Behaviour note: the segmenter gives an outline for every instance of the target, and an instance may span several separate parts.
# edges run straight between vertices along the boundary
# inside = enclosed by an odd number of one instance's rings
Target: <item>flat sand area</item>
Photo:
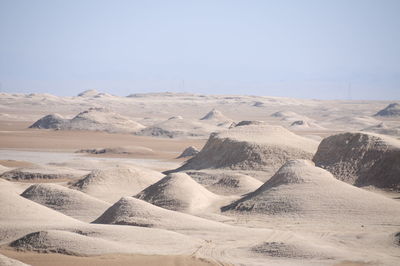
[[[150,266],[157,266],[161,265],[166,266],[182,266],[186,265],[201,266],[224,265],[231,265],[218,262],[212,262],[204,259],[196,258],[192,256],[168,255],[150,255],[128,254],[113,254],[97,256],[90,256],[82,257],[59,254],[48,254],[29,252],[20,252],[11,250],[1,249],[0,253],[6,256],[34,266],[78,266],[82,265],[89,266],[107,266],[111,265],[128,266],[133,266],[131,265],[139,266],[143,265]]]
[[[174,158],[182,152],[187,146],[194,146],[200,149],[204,144],[206,139],[178,139],[156,138],[141,136],[137,136],[130,134],[123,134],[86,131],[63,131],[47,130],[27,129],[31,122],[11,122],[0,121],[0,149],[7,149],[31,150],[46,151],[59,151],[73,152],[80,149],[88,149],[112,147],[141,147],[150,149],[154,152],[148,154],[140,152],[127,155],[117,155],[122,157],[143,158],[166,159],[170,159]],[[111,157],[116,155],[105,155]]]

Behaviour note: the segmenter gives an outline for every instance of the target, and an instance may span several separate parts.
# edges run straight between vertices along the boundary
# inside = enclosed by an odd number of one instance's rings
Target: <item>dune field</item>
[[[49,94],[24,94],[0,93],[0,265],[284,265],[392,265],[400,265],[400,103],[387,101],[323,100],[241,95],[207,95],[169,92],[161,93],[131,94],[125,97],[89,90],[72,97],[61,97]]]

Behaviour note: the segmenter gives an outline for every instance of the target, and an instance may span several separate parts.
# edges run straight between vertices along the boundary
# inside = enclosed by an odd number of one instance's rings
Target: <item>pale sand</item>
[[[192,256],[174,255],[169,256],[163,255],[150,255],[128,254],[112,254],[97,256],[92,256],[82,257],[59,254],[45,254],[30,252],[22,252],[6,249],[1,249],[0,253],[6,256],[34,266],[54,266],[56,261],[56,266],[78,266],[82,265],[89,266],[107,266],[111,265],[126,266],[131,266],[133,265],[138,266],[142,265],[151,266],[157,266],[161,265],[166,266],[182,266],[186,265],[201,266],[224,265],[231,265],[225,263],[208,261],[208,260]]]
[[[294,217],[289,219],[280,214],[269,218],[265,215],[228,215],[219,212],[219,208],[230,203],[219,201],[198,213],[199,217],[177,219],[174,211],[161,210],[146,203],[128,205],[133,207],[125,216],[118,214],[116,218],[122,218],[126,221],[136,221],[143,217],[145,222],[153,222],[154,228],[123,225],[89,224],[77,220],[19,196],[29,183],[1,181],[0,206],[0,231],[2,245],[21,238],[17,247],[23,250],[29,250],[29,245],[42,252],[48,252],[57,248],[71,254],[106,254],[110,255],[80,257],[45,253],[18,252],[8,249],[0,253],[33,265],[213,265],[218,261],[229,262],[241,265],[325,265],[329,266],[398,265],[398,215],[392,219],[394,209],[398,209],[396,201],[383,205],[378,209],[386,212],[378,219],[371,219],[378,214],[368,210],[357,223],[354,219],[360,208],[352,208],[355,214],[343,211],[327,222],[325,218],[335,204],[335,197],[315,219]],[[201,149],[210,133],[217,127],[222,130],[228,126],[225,122],[220,127],[211,121],[200,120],[211,108],[216,108],[236,122],[243,120],[263,120],[269,125],[279,125],[309,139],[317,142],[337,131],[359,130],[385,121],[389,130],[400,126],[400,119],[367,118],[386,106],[390,102],[358,101],[330,101],[308,100],[268,97],[173,94],[154,94],[137,97],[118,97],[109,95],[104,97],[58,97],[50,95],[13,95],[0,93],[0,148],[6,164],[23,165],[25,161],[54,166],[91,170],[132,163],[160,171],[177,168],[180,162],[174,159],[187,147],[192,145]],[[204,139],[176,139],[140,137],[128,134],[111,134],[99,132],[36,130],[26,128],[42,116],[56,112],[67,118],[71,118],[77,114],[94,106],[110,106],[116,112],[149,127],[161,124],[166,129],[181,131],[192,136],[205,135]],[[312,127],[295,130],[291,126],[292,118],[286,119],[269,116],[277,111],[292,111],[304,121],[313,122],[328,130],[318,130]],[[310,185],[307,193],[303,193],[297,202],[313,203],[307,210],[330,195],[328,188],[323,189]],[[133,154],[77,155],[78,160],[70,160],[78,149],[135,148]],[[369,198],[358,205],[367,206],[375,197],[373,192],[364,191]],[[290,193],[278,193],[285,197],[295,195],[298,190],[290,184]],[[184,193],[180,191],[168,197],[172,200],[179,199]],[[231,171],[255,177],[260,175],[254,171],[242,172]],[[239,180],[230,178],[224,185],[233,185]],[[350,202],[360,193],[347,193]],[[232,201],[243,196],[237,190],[233,195]],[[198,225],[201,218],[210,220],[204,222],[200,231]],[[106,160],[97,157],[129,157]],[[221,176],[210,174],[208,179],[215,180]],[[317,201],[309,198],[321,191]],[[209,258],[211,263],[192,256]],[[189,199],[197,195],[193,193],[186,193]],[[135,219],[124,219],[136,213]],[[298,213],[304,217],[306,213],[300,209]],[[213,226],[217,221],[225,227]],[[216,148],[213,156],[221,153]],[[19,160],[10,163],[7,159]],[[208,168],[201,171],[213,172]],[[224,169],[216,169],[226,174]],[[187,213],[179,217],[189,217]],[[119,255],[126,252],[131,255]],[[260,102],[256,108],[255,101]]]

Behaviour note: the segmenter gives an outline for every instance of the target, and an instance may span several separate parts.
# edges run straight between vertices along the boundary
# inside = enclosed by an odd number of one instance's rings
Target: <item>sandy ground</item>
[[[89,266],[107,266],[111,265],[128,266],[134,265],[139,266],[156,266],[160,265],[171,266],[183,266],[187,265],[200,266],[225,265],[231,265],[229,264],[213,262],[204,259],[196,258],[193,256],[171,256],[155,255],[123,254],[113,254],[97,256],[78,257],[59,254],[43,254],[31,252],[21,252],[4,249],[0,249],[0,253],[6,256],[34,266],[78,266],[82,265]]]
[[[138,146],[152,149],[155,152],[151,154],[143,154],[143,153],[124,155],[97,155],[97,157],[105,157],[103,156],[113,157],[151,158],[158,159],[173,159],[179,155],[183,150],[189,146],[194,146],[200,149],[205,144],[206,139],[168,139],[139,136],[128,134],[113,134],[101,132],[81,131],[60,131],[48,130],[26,129],[30,123],[4,121],[0,121],[0,149],[7,149],[32,150],[43,151],[74,152],[81,149],[92,149],[94,148]]]
[[[33,183],[57,183],[65,188],[65,199],[69,198],[70,179],[59,178],[55,180],[30,180],[22,182],[8,182],[1,179],[0,224],[0,242],[5,245],[0,248],[0,253],[31,265],[223,265],[229,262],[239,265],[322,265],[333,266],[397,265],[400,254],[395,235],[400,232],[399,217],[390,213],[397,213],[398,209],[386,212],[382,217],[366,210],[356,223],[354,217],[362,208],[351,208],[355,213],[343,211],[342,215],[327,219],[332,212],[328,206],[335,206],[338,197],[328,200],[327,208],[321,208],[313,219],[299,211],[298,216],[278,215],[274,216],[240,215],[219,212],[219,208],[243,196],[238,194],[221,195],[208,207],[196,212],[190,212],[183,208],[179,211],[158,212],[144,204],[126,204],[114,208],[127,213],[124,225],[110,224],[95,224],[78,221],[62,214],[63,210],[56,210],[49,205],[42,205],[19,195]],[[166,120],[174,116],[184,116],[189,126],[216,106],[227,117],[237,122],[244,120],[263,120],[270,124],[283,126],[295,133],[313,140],[317,143],[323,138],[344,130],[358,130],[383,121],[393,128],[400,126],[400,119],[373,118],[373,114],[386,106],[389,102],[339,101],[327,101],[245,96],[212,96],[174,95],[170,96],[156,95],[134,98],[113,97],[107,98],[93,98],[9,95],[3,94],[0,98],[0,165],[11,168],[44,166],[69,167],[75,170],[88,171],[132,164],[160,172],[164,170],[177,168],[185,159],[175,159],[187,146],[194,146],[201,150],[207,138],[162,138],[105,132],[27,129],[33,122],[45,115],[55,112],[69,118],[93,106],[112,106],[113,110],[147,126]],[[31,233],[44,230],[51,231],[44,243],[50,248],[41,252],[53,252],[52,244],[64,248],[72,254],[109,254],[90,256],[74,256],[52,253],[18,252],[8,246],[10,242]],[[182,195],[184,204],[201,195],[201,189],[182,181],[165,183],[164,191],[174,191],[165,197],[173,202]],[[380,194],[383,210],[391,206],[398,206],[400,198],[398,193],[367,188],[365,199],[360,206],[372,204],[368,199],[372,193]],[[76,154],[78,149],[120,148],[137,148],[136,152],[129,154]],[[328,130],[289,128],[295,120],[315,121]],[[155,228],[136,226],[127,214],[136,212],[140,214],[132,217],[142,218]],[[113,178],[105,178],[101,188],[128,188],[123,182],[112,182]],[[286,118],[270,117],[276,111],[291,111],[299,113]],[[308,211],[313,202],[305,200],[316,190],[310,185],[310,191],[300,197],[308,203],[304,206]],[[278,192],[286,201],[297,192],[293,184],[289,184],[288,188],[293,188],[291,193]],[[101,199],[102,193],[108,195],[109,191],[97,188]],[[254,101],[262,101],[262,107],[255,107]],[[76,204],[78,212],[88,207]],[[327,187],[321,194],[326,195],[331,188]],[[352,201],[354,195],[347,195],[348,201]],[[122,196],[131,198],[132,194]],[[301,201],[293,198],[294,203]]]

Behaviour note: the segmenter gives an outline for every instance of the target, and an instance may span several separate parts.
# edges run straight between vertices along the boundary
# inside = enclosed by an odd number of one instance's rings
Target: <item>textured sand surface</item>
[[[0,94],[0,173],[9,173],[0,179],[0,255],[0,265],[21,265],[11,259],[32,265],[313,265],[398,265],[400,253],[400,194],[389,184],[397,184],[397,155],[400,121],[397,112],[398,106],[391,101],[330,101],[235,95],[201,95],[185,93],[134,94],[124,97],[90,90],[73,97],[62,97],[46,94]],[[189,146],[195,146],[200,152],[185,158],[175,159]],[[27,128],[40,118],[54,113],[39,123],[39,128]],[[361,131],[387,135],[351,133]],[[372,178],[365,178],[365,174],[372,174]],[[317,167],[311,161],[314,157]]]

